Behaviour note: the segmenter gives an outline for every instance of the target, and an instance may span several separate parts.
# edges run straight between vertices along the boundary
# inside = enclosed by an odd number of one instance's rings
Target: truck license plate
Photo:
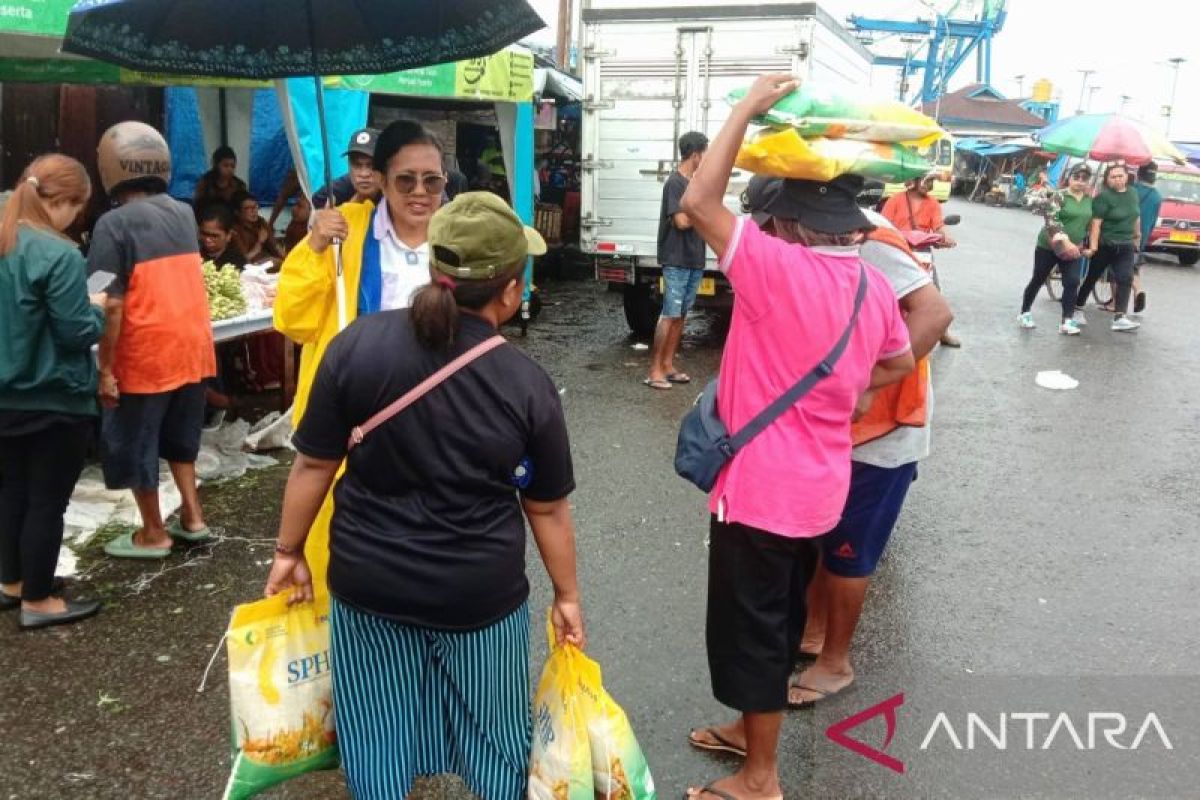
[[[1187,232],[1173,231],[1170,234],[1169,240],[1175,242],[1197,243],[1197,234],[1193,232]]]
[[[700,285],[697,292],[698,296],[715,296],[716,292],[716,285],[715,278],[710,278],[706,277],[701,279]],[[659,289],[660,293],[665,293],[665,281],[660,277],[659,284]]]

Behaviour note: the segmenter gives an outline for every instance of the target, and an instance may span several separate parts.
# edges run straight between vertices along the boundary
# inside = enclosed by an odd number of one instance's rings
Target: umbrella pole
[[[314,74],[313,78],[322,148],[324,183],[327,196],[328,207],[333,207],[335,203],[332,186],[331,162],[323,92],[323,84],[320,76]],[[348,314],[346,306],[346,286],[342,253],[342,241],[335,238],[333,242],[335,265],[335,291],[339,330],[344,330],[348,324]]]
[[[306,7],[310,37],[314,86],[322,148],[324,181],[326,189],[328,207],[332,208],[335,204],[332,185],[332,174],[330,152],[324,100],[324,88],[318,64],[315,18],[312,0],[308,0]],[[333,242],[335,265],[335,294],[337,309],[339,331],[346,329],[348,322],[348,314],[346,306],[346,286],[342,253],[342,242],[336,238]]]

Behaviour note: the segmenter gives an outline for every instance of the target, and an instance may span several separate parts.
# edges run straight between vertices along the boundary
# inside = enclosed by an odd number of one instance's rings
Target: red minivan
[[[1189,166],[1160,165],[1155,185],[1162,197],[1162,205],[1146,249],[1150,252],[1168,253],[1177,256],[1181,264],[1191,266],[1200,261],[1200,169]]]

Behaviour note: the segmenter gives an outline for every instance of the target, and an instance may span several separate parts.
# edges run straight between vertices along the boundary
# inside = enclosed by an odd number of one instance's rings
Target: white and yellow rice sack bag
[[[601,667],[572,644],[556,645],[553,627],[548,618],[547,629],[550,651],[535,697],[533,712],[533,743],[528,794],[529,800],[656,800],[655,786],[645,759],[625,713],[603,688]]]
[[[586,697],[586,718],[595,796],[599,800],[656,800],[655,785],[645,758],[625,713],[603,687],[601,668],[597,662],[581,654],[577,671],[579,691]]]
[[[330,602],[327,593],[319,593],[314,602],[287,606],[285,593],[235,608],[226,638],[229,667],[231,715],[234,761],[224,800],[244,800],[271,786],[311,771],[338,768],[339,760],[334,724],[329,621]]]
[[[550,651],[534,697],[532,746],[527,797],[531,800],[594,800],[591,753],[589,748],[586,709],[590,704],[578,689],[578,677],[583,653],[572,644],[556,645],[553,626],[547,621]]]

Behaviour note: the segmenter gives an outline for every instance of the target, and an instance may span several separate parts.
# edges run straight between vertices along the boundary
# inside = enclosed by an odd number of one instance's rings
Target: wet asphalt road
[[[903,691],[913,711],[932,708],[930,697],[1002,695],[1013,711],[1052,704],[1089,680],[1111,679],[1110,704],[1197,673],[1200,571],[1195,522],[1199,519],[1200,341],[1194,323],[1200,273],[1164,257],[1146,270],[1150,304],[1138,334],[1112,334],[1101,311],[1080,338],[1058,336],[1056,306],[1041,297],[1034,308],[1040,328],[1021,332],[1014,323],[1038,221],[1023,212],[952,203],[965,219],[956,234],[962,246],[939,255],[940,270],[965,348],[935,353],[936,408],[933,457],[923,464],[881,572],[873,584],[854,652],[859,685],[824,708],[788,716],[780,759],[787,797],[1196,796],[1200,748],[1177,746],[1170,767],[1190,773],[1191,784],[1152,777],[1149,762],[1126,761],[1120,769],[1132,784],[1109,781],[1095,762],[1073,763],[1039,784],[1049,762],[963,762],[916,752],[920,737],[902,712],[896,752],[912,758],[907,775],[898,775],[829,742],[826,725]],[[86,625],[20,636],[11,617],[0,629],[0,799],[219,797],[229,766],[225,662],[219,657],[204,694],[196,690],[234,604],[259,595],[269,554],[273,535],[286,471],[283,466],[203,491],[211,520],[230,540],[173,557],[149,585],[135,581],[154,567],[93,558],[84,588],[109,600],[104,614]],[[560,385],[573,439],[580,566],[592,653],[604,667],[607,687],[630,715],[664,797],[733,769],[735,763],[694,752],[684,742],[689,728],[729,717],[710,696],[703,641],[707,518],[703,496],[673,475],[671,462],[677,424],[695,391],[652,392],[640,384],[649,356],[626,333],[618,296],[588,281],[547,281],[545,313],[523,343]],[[690,324],[681,364],[700,382],[715,373],[721,344],[717,317],[702,314]],[[345,798],[336,773],[302,778],[265,796],[283,798]],[[1078,390],[1055,393],[1035,386],[1035,374],[1058,368],[1081,381]],[[452,780],[424,784],[421,798],[465,798]],[[536,556],[531,563],[535,608],[550,599]],[[1189,716],[1172,733],[1193,745],[1200,716]],[[1200,681],[1180,680],[1176,692],[1200,697]],[[878,748],[883,726],[853,734]],[[535,677],[545,649],[535,633]]]

